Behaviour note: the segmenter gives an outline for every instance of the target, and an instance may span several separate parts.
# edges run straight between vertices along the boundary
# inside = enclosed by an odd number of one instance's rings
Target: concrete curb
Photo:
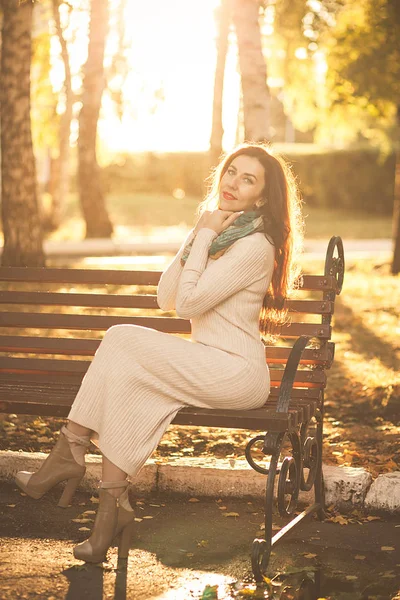
[[[147,495],[151,493],[175,493],[193,496],[226,497],[264,497],[266,478],[252,470],[245,460],[220,459],[181,458],[170,459],[166,462],[150,459],[133,483],[135,492],[140,495]],[[364,468],[323,466],[326,503],[347,510],[362,508],[370,512],[383,512],[391,514],[400,514],[400,472],[381,475],[372,484],[372,476]],[[18,470],[36,471],[46,455],[42,453],[0,451],[0,481],[11,481]],[[97,455],[86,455],[87,471],[80,488],[93,493],[96,489],[101,475],[101,457]],[[313,492],[301,492],[300,500],[308,502],[313,501]],[[388,501],[388,484],[391,489]]]

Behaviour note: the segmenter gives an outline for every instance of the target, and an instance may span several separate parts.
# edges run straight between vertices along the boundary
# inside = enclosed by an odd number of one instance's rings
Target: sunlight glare
[[[99,131],[110,152],[146,150],[171,151],[188,150],[206,150],[209,144],[216,51],[215,43],[216,31],[213,11],[219,4],[218,0],[204,0],[199,4],[182,0],[174,0],[166,3],[162,0],[153,0],[146,3],[127,3],[126,10],[127,36],[129,40],[127,56],[131,69],[123,88],[124,101],[129,105],[122,119],[104,120],[99,124]],[[110,100],[104,105],[108,116],[112,109]],[[234,90],[231,94],[235,107],[239,104]],[[231,125],[236,128],[236,117]]]

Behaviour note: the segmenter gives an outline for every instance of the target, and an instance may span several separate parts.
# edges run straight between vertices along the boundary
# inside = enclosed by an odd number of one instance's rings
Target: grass
[[[374,260],[352,261],[348,259],[343,290],[336,303],[333,340],[336,344],[335,361],[328,375],[328,384],[326,392],[326,407],[324,453],[324,462],[331,465],[362,466],[374,474],[400,469],[400,367],[400,279],[391,275],[388,264],[382,264]],[[246,431],[185,427],[169,427],[154,456],[162,461],[167,456],[207,456],[214,455],[232,458],[243,458],[243,451],[247,441],[255,433]],[[1,441],[0,448],[48,451],[54,440],[53,434],[60,426],[60,420],[22,417],[0,420]],[[304,273],[321,273],[323,268],[322,261],[304,258]]]
[[[164,234],[170,239],[182,239],[184,232],[191,228],[195,221],[195,214],[200,198],[189,196],[182,198],[166,194],[110,194],[107,198],[107,204],[111,220],[116,224],[114,237],[119,238],[128,238],[146,236],[154,236],[158,239]],[[305,205],[303,209],[306,226],[306,238],[329,239],[334,231],[345,239],[357,239],[390,238],[392,229],[391,217],[358,212],[314,207]],[[60,229],[50,235],[48,239],[59,240],[81,240],[84,236],[84,222],[80,214],[77,194],[70,194],[64,213],[63,223]]]

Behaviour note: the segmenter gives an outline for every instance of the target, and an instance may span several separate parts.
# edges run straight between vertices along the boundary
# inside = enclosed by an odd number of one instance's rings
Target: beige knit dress
[[[249,409],[261,406],[268,399],[270,383],[263,345],[260,339],[258,324],[263,298],[271,280],[274,262],[274,248],[261,232],[239,239],[216,260],[209,258],[209,247],[217,234],[211,229],[203,228],[195,235],[191,232],[174,259],[161,277],[158,289],[158,302],[162,310],[176,309],[178,316],[191,319],[192,329],[191,340],[135,325],[119,325],[108,330],[83,381],[68,418],[93,430],[100,449],[107,458],[131,476],[136,475],[157,445],[164,432],[180,408],[186,405],[231,409]],[[183,268],[180,261],[184,246],[194,238],[194,242],[189,256]]]

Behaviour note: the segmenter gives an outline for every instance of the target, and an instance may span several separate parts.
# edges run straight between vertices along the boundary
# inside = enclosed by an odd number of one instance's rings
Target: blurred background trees
[[[341,108],[355,104],[359,112],[364,113],[369,124],[370,132],[382,129],[396,144],[395,196],[393,218],[394,251],[392,265],[392,274],[400,274],[400,3],[396,0],[364,0],[360,2],[351,0],[346,3],[346,11],[341,11],[338,17],[329,55],[331,103],[334,108]]]
[[[111,236],[113,228],[105,206],[105,199],[102,187],[96,153],[97,133],[97,128],[103,92],[106,85],[104,67],[104,56],[108,27],[108,0],[91,0],[90,8],[89,42],[87,60],[83,67],[83,74],[81,107],[79,115],[78,158],[78,181],[80,200],[86,224],[86,237],[98,238]]]
[[[393,210],[395,152],[399,145],[399,3],[392,0],[208,0],[196,8],[180,0],[166,4],[156,0],[149,3],[121,0],[42,0],[33,4],[32,41],[24,46],[30,70],[23,77],[14,65],[14,83],[10,83],[7,58],[18,21],[10,21],[10,6],[20,24],[24,3],[1,0],[3,62],[2,67],[2,209],[5,244],[2,261],[28,264],[23,248],[31,244],[38,265],[43,263],[41,228],[52,235],[62,226],[71,203],[78,202],[84,220],[86,237],[110,237],[115,229],[106,202],[108,193],[138,193],[146,191],[201,195],[203,181],[223,150],[243,140],[268,140],[292,160],[305,199],[309,205],[350,209],[384,215]],[[395,209],[393,274],[400,271],[399,209]],[[30,122],[28,113],[17,110],[12,85],[19,85],[18,95],[31,101]],[[18,143],[23,175],[15,184],[9,156],[15,156]],[[32,134],[37,168],[37,176],[29,158],[29,130]],[[10,139],[13,115],[21,121]],[[212,9],[215,13],[214,31],[212,23]]]
[[[1,194],[4,241],[2,260],[3,266],[41,266],[45,262],[42,247],[42,231],[39,213],[36,185],[36,173],[31,134],[30,99],[31,30],[32,26],[32,4],[28,2],[22,5],[16,0],[1,0],[2,16],[2,35],[0,89],[1,111],[0,115],[1,141]]]

